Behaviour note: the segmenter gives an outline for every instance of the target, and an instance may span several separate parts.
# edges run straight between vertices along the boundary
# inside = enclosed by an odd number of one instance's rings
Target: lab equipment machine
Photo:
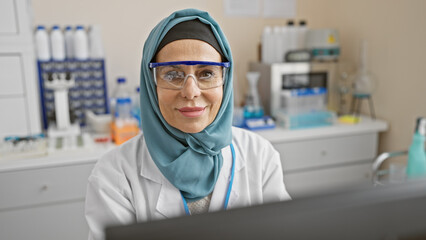
[[[336,97],[333,93],[336,87],[335,73],[336,67],[336,62],[303,62],[285,63],[263,64],[265,63],[252,62],[249,67],[250,71],[255,71],[260,72],[260,77],[258,87],[262,105],[264,106],[265,114],[274,117],[278,125],[290,129],[321,126],[334,124],[335,119],[335,111],[337,108],[337,102]]]

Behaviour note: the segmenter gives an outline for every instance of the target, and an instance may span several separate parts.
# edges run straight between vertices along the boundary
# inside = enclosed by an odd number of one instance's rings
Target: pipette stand
[[[81,132],[80,127],[78,123],[71,124],[69,110],[69,106],[68,95],[69,89],[75,86],[75,81],[70,73],[52,73],[52,75],[48,78],[49,80],[45,84],[46,88],[50,89],[54,91],[54,98],[55,110],[56,124],[49,124],[48,130],[49,146],[49,151],[55,151],[59,139],[62,139],[62,149],[73,149],[77,147],[77,139]]]
[[[373,100],[370,94],[354,94],[353,97],[351,107],[352,116],[353,114],[355,117],[359,117],[360,115],[360,109],[363,98],[364,99],[368,100],[370,110],[370,114],[373,120],[377,119],[376,118],[374,108]]]

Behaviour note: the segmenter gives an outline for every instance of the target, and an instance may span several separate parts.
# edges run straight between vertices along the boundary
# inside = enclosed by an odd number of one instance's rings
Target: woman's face
[[[189,76],[182,90],[176,90],[166,89],[157,87],[157,92],[160,110],[164,118],[168,124],[186,133],[196,133],[201,131],[213,122],[220,108],[223,95],[223,86],[205,90],[200,90],[192,77]],[[221,62],[221,55],[210,45],[204,41],[192,39],[184,39],[171,42],[162,48],[158,53],[156,57],[156,62],[187,61],[200,61]],[[187,74],[193,73],[193,66],[188,66],[185,72]]]

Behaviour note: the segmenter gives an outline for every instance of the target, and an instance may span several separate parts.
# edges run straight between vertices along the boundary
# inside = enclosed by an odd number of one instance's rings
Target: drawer
[[[23,81],[23,68],[20,54],[0,54],[0,97],[7,96],[19,95],[23,96],[24,92]]]
[[[295,199],[309,195],[319,193],[326,191],[333,191],[344,188],[346,189],[362,185],[371,185],[372,181],[371,172],[372,162],[365,162],[361,164],[349,165],[337,167],[307,171],[295,172],[284,172],[284,179],[287,190],[293,199]]]
[[[377,153],[377,133],[369,133],[367,134],[355,135],[339,137],[317,139],[301,141],[281,143],[273,143],[274,147],[279,151],[284,171],[307,169],[348,163],[365,160],[371,160],[375,158]]]
[[[84,200],[80,201],[76,201],[49,205],[44,205],[27,208],[20,208],[7,211],[0,211],[0,239],[9,240],[23,240],[27,239],[36,240],[51,240],[55,239],[66,240],[82,240],[88,238],[89,229],[84,214]]]
[[[0,190],[1,194],[0,203],[0,210],[19,207],[73,200],[84,199],[86,192],[87,180],[90,174],[94,164],[83,164],[79,165],[74,165],[48,168],[6,172],[0,174]]]

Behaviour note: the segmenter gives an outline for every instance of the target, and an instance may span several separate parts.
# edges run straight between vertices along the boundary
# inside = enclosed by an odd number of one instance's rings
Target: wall
[[[381,135],[380,152],[406,149],[410,142],[416,116],[426,116],[426,78],[423,73],[426,68],[426,46],[426,29],[424,25],[426,21],[426,1],[422,0],[298,0],[297,19],[307,19],[309,28],[337,28],[340,32],[342,47],[341,61],[357,62],[359,42],[362,38],[369,42],[368,66],[375,73],[379,86],[373,97],[377,116],[389,122],[390,126],[389,131]],[[127,76],[133,85],[138,84],[140,59],[144,40],[157,22],[175,10],[190,7],[206,10],[219,22],[230,41],[234,57],[239,100],[246,91],[245,74],[249,62],[257,59],[257,49],[263,25],[285,24],[286,19],[271,19],[225,16],[223,12],[223,2],[215,0],[163,0],[157,1],[135,0],[112,1],[100,0],[33,0],[34,18],[35,23],[48,25],[57,24],[100,24],[103,31],[103,38],[107,56],[107,69],[109,85],[112,86],[117,76]],[[363,104],[362,109],[368,114],[368,106]]]

